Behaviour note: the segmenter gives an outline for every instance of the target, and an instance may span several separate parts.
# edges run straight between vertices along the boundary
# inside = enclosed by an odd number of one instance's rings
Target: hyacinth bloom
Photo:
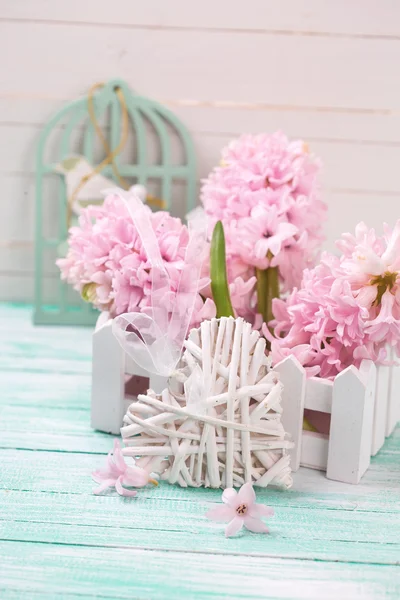
[[[221,220],[224,227],[226,240],[228,277],[230,273],[230,263],[239,261],[246,266],[246,273],[242,272],[243,281],[249,281],[260,270],[275,269],[283,291],[289,291],[300,284],[303,269],[314,265],[323,238],[322,227],[326,208],[320,199],[318,180],[319,162],[312,156],[303,141],[291,141],[281,132],[270,135],[245,135],[235,140],[223,150],[221,164],[213,170],[202,186],[201,199],[208,217],[211,233],[217,221]],[[257,311],[262,312],[265,320],[267,313],[252,297],[249,302],[254,323]],[[242,307],[232,295],[232,303],[238,315],[242,316]],[[255,296],[256,287],[251,293]]]
[[[72,285],[85,299],[101,310],[109,311],[112,317],[128,312],[149,312],[151,308],[151,294],[152,270],[140,238],[121,198],[117,195],[111,194],[105,200],[102,206],[90,206],[82,211],[79,221],[79,226],[70,229],[68,242],[69,249],[66,257],[57,261],[63,279]],[[154,213],[145,205],[144,210],[148,212],[170,282],[170,291],[163,299],[164,305],[172,310],[173,303],[184,264],[189,235],[187,227],[183,225],[180,219],[171,217],[169,213],[161,211]],[[211,299],[205,304],[200,292],[210,283],[206,276],[199,281],[192,322],[196,327],[204,318],[215,315],[215,308]]]
[[[122,454],[119,441],[115,439],[113,451],[108,454],[105,468],[93,472],[92,476],[95,482],[99,484],[99,487],[92,491],[95,495],[99,494],[109,487],[114,487],[119,495],[133,497],[137,495],[137,491],[124,487],[143,487],[150,482],[158,486],[158,482],[150,478],[148,473],[143,469],[134,465],[128,466]]]
[[[215,168],[202,185],[201,199],[210,222],[210,232],[218,220],[222,221],[225,232],[228,259],[238,257],[249,267],[267,268],[272,263],[278,265],[286,263],[286,252],[294,249],[300,242],[302,252],[294,259],[297,263],[293,281],[287,282],[281,277],[285,290],[300,282],[303,268],[314,263],[316,251],[324,238],[321,227],[325,216],[326,206],[320,201],[318,181],[319,162],[311,156],[302,141],[291,141],[281,132],[270,135],[244,135],[234,141],[222,151],[221,166]],[[269,249],[274,258],[267,259]]]
[[[386,344],[393,347],[400,356],[400,219],[392,230],[385,224],[383,236],[377,236],[374,229],[370,229],[363,223],[357,225],[354,235],[344,234],[337,244],[342,253],[339,258],[325,252],[319,265],[313,269],[305,271],[301,287],[293,291],[285,301],[274,300],[275,338],[264,328],[265,333],[272,342],[272,355],[274,364],[289,354],[294,354],[306,368],[309,376],[319,374],[323,377],[333,377],[352,363],[358,367],[362,359],[368,358],[380,363],[387,359]]]
[[[252,532],[261,533],[268,533],[268,529],[261,518],[272,516],[274,513],[273,509],[261,504],[256,503],[256,496],[253,487],[251,483],[245,483],[238,492],[232,488],[225,489],[222,495],[223,505],[218,505],[211,509],[206,513],[206,517],[211,520],[219,522],[228,522],[225,532],[226,537],[230,537],[236,534],[244,527]]]

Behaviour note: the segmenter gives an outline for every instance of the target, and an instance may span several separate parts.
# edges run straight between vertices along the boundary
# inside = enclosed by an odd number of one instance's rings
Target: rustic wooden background
[[[289,135],[303,137],[324,162],[324,194],[330,208],[327,247],[332,248],[334,239],[362,219],[379,228],[382,221],[393,222],[398,216],[400,144],[400,90],[398,70],[400,55],[400,3],[395,0],[267,0],[228,0],[193,2],[186,0],[112,0],[30,0],[0,0],[0,53],[3,61],[0,71],[0,300],[30,300],[33,286],[34,155],[37,138],[44,123],[63,104],[86,92],[92,83],[115,77],[125,78],[135,90],[168,105],[192,132],[199,161],[198,178],[205,176],[217,161],[221,147],[238,133],[283,130]],[[54,270],[48,273],[49,278],[58,276]]]
[[[95,497],[90,472],[105,465],[106,454],[113,446],[113,437],[90,428],[91,332],[86,328],[32,326],[30,307],[0,304],[0,600],[239,600],[400,600],[400,428],[387,440],[358,486],[327,480],[323,471],[301,468],[294,476],[294,487],[286,493],[269,488],[257,491],[257,501],[274,508],[275,516],[267,521],[271,531],[268,536],[244,532],[227,540],[224,535],[224,524],[208,521],[204,516],[210,505],[221,502],[221,490],[184,488],[166,483],[140,490],[136,498],[120,498],[114,490]]]

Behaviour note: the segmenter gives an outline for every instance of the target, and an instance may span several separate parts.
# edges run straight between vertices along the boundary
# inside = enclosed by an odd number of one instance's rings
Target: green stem
[[[214,301],[216,306],[217,314],[217,318],[235,316],[230,297],[226,266],[225,239],[223,226],[221,221],[217,221],[213,233],[210,251],[210,266],[211,288]]]
[[[272,309],[272,302],[274,298],[279,298],[279,272],[278,267],[270,267],[264,270],[256,269],[257,283],[257,289],[258,311],[263,317],[264,322],[268,324],[274,317]]]
[[[267,315],[267,294],[268,284],[267,269],[263,270],[256,268],[257,288],[257,301],[258,311],[262,316],[264,322],[268,322]]]

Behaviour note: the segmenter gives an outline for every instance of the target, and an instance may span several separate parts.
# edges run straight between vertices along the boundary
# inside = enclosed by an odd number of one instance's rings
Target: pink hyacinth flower
[[[221,219],[224,227],[229,283],[234,283],[234,277],[230,270],[230,262],[238,260],[248,268],[242,275],[245,282],[254,274],[254,268],[278,267],[282,291],[290,291],[301,282],[303,270],[313,266],[318,255],[320,245],[324,238],[322,226],[327,207],[321,202],[318,175],[320,168],[319,160],[309,152],[305,143],[300,140],[290,141],[281,131],[270,135],[244,135],[234,141],[222,151],[222,161],[203,182],[201,190],[201,199],[209,220],[210,234],[216,222]],[[239,316],[248,317],[248,310],[245,315],[238,312],[232,296],[233,307]]]
[[[222,494],[223,506],[219,505],[213,508],[206,513],[206,517],[211,520],[221,522],[229,522],[225,530],[226,537],[230,537],[239,532],[243,526],[250,531],[257,533],[268,533],[268,529],[265,524],[260,518],[264,516],[272,516],[274,513],[273,509],[264,505],[255,503],[256,497],[252,484],[250,482],[244,484],[237,493],[233,488],[226,488]]]
[[[69,232],[67,256],[56,261],[63,279],[73,286],[85,299],[100,310],[109,312],[109,316],[113,318],[127,312],[142,313],[147,314],[153,310],[151,291],[153,270],[139,234],[135,225],[129,216],[126,207],[117,193],[110,193],[101,206],[91,205],[82,210],[79,220],[79,226],[71,228]],[[180,220],[163,211],[154,212],[147,206],[142,207],[150,220],[162,261],[168,275],[169,289],[162,302],[171,316],[185,262],[185,258],[190,238],[188,229]],[[201,288],[207,285],[207,281],[201,279],[197,290],[195,311],[193,311],[190,326],[197,327],[203,318],[200,313],[203,307]],[[206,313],[212,312],[212,305],[205,308]]]
[[[92,473],[92,478],[100,486],[92,491],[95,495],[99,494],[109,487],[114,487],[119,495],[132,497],[137,495],[137,491],[127,489],[123,486],[134,487],[142,487],[150,482],[158,486],[158,482],[149,478],[149,474],[142,468],[135,466],[128,466],[125,461],[124,457],[122,453],[119,441],[116,439],[114,442],[113,452],[110,451],[108,455],[105,469],[97,470]]]
[[[365,331],[369,335],[371,340],[378,343],[390,340],[400,340],[400,321],[393,316],[393,309],[395,302],[395,298],[390,291],[386,291],[383,295],[381,301],[381,310],[376,318],[365,323],[366,327]]]

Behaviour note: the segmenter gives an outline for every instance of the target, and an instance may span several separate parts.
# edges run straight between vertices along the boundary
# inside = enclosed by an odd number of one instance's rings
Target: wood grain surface
[[[33,328],[30,307],[2,304],[0,308],[0,594],[1,600],[50,598],[165,599],[230,598],[304,600],[397,600],[400,596],[400,427],[387,441],[358,487],[327,480],[322,473],[302,468],[295,474],[293,489],[286,493],[268,489],[257,491],[258,500],[273,507],[275,511],[268,536],[245,532],[225,540],[223,526],[209,521],[203,516],[212,502],[220,502],[220,492],[207,489],[188,489],[162,484],[157,488],[142,490],[136,499],[123,499],[114,492],[97,497],[92,494],[91,471],[100,466],[112,445],[112,437],[91,431],[89,423],[91,349],[91,331],[84,328]]]

